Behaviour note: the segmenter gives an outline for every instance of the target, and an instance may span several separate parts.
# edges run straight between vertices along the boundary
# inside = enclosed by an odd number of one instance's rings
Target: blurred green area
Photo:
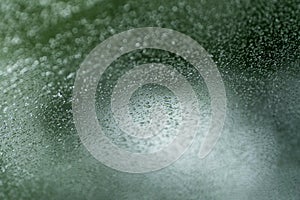
[[[79,1],[58,1],[44,0],[34,1],[12,0],[1,0],[0,7],[0,154],[0,199],[246,199],[298,199],[300,182],[300,107],[300,67],[300,4],[298,0],[246,1],[233,0],[223,1],[212,0],[190,1],[99,1],[95,0]],[[222,75],[226,88],[228,99],[228,113],[223,135],[215,149],[207,159],[199,161],[194,152],[197,146],[171,166],[158,172],[135,175],[117,172],[104,166],[92,157],[80,142],[73,123],[71,108],[72,89],[77,69],[85,57],[95,46],[108,37],[125,30],[147,26],[171,28],[188,35],[197,41],[212,55]]]

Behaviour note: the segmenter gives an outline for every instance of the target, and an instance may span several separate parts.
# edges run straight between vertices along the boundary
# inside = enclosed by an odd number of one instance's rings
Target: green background
[[[42,0],[38,1],[2,0],[0,4],[0,171],[0,199],[195,199],[300,199],[300,60],[300,2],[296,0],[248,1],[237,0],[163,1],[104,1],[91,0],[60,1]],[[222,136],[211,154],[204,161],[197,158],[196,153],[199,146],[197,142],[181,159],[167,168],[156,172],[144,174],[131,174],[119,172],[104,166],[90,155],[81,143],[73,123],[71,105],[72,91],[77,69],[87,54],[98,44],[110,36],[128,29],[147,26],[170,28],[188,35],[197,41],[211,54],[221,73],[225,84],[228,101],[227,118]]]

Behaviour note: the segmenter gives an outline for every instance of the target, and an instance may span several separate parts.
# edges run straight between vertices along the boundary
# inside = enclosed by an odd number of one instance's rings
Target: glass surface
[[[237,0],[148,1],[92,0],[57,1],[49,0],[28,1],[18,0],[1,0],[0,5],[0,180],[0,199],[187,199],[299,199],[300,195],[300,27],[300,3],[296,0],[249,1]],[[172,29],[188,35],[204,47],[218,67],[225,85],[227,100],[227,115],[222,135],[212,152],[204,160],[197,157],[201,136],[197,137],[192,146],[180,159],[168,167],[155,172],[140,174],[123,173],[107,167],[94,158],[86,149],[81,142],[74,125],[72,111],[72,92],[77,70],[84,59],[95,46],[114,34],[137,27],[162,27]],[[150,115],[144,99],[150,99],[150,104],[163,101],[166,109],[174,109],[170,104],[176,107],[176,98],[169,90],[152,85],[148,85],[134,93],[131,100],[130,108],[138,123],[147,123]],[[150,58],[147,52],[133,52],[119,59],[114,65],[127,66],[128,62],[143,62]],[[202,107],[204,115],[210,115],[209,98],[205,84],[199,80],[194,85],[202,99]],[[173,64],[186,66],[189,64],[171,54],[158,51],[150,51],[151,56]],[[113,78],[119,72],[112,70],[110,74]],[[134,109],[140,105],[142,110]],[[203,123],[204,129],[208,120]],[[163,99],[166,94],[169,99]]]

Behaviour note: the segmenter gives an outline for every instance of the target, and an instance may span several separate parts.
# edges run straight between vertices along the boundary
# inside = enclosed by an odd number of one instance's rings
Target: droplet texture
[[[128,1],[88,0],[62,1],[42,0],[26,2],[19,0],[3,0],[0,4],[0,164],[0,199],[209,199],[297,199],[299,195],[300,171],[299,99],[300,77],[300,23],[299,2],[275,0],[269,1],[219,1],[215,0],[191,1]],[[223,133],[215,148],[206,159],[200,160],[196,155],[203,138],[201,134],[184,156],[172,165],[158,172],[136,175],[121,173],[106,167],[91,156],[81,143],[73,122],[72,109],[72,92],[77,70],[84,59],[95,46],[116,33],[139,27],[162,27],[172,29],[188,35],[204,47],[217,65],[224,81],[227,97],[227,116]],[[133,53],[119,62],[120,66],[146,61],[159,62],[163,60],[185,66],[189,64],[171,54],[147,51]],[[200,98],[201,113],[206,121],[202,124],[204,128],[209,125],[210,99],[205,83],[188,72]],[[137,123],[148,122],[147,111],[152,102],[147,103],[142,100],[147,87],[136,92],[130,108]],[[111,71],[107,85],[117,77],[120,71]],[[145,115],[140,116],[140,111],[134,110],[139,104],[145,107]],[[161,101],[162,95],[155,89],[150,94]],[[143,47],[143,43],[139,42],[138,46]],[[150,56],[146,54],[153,54],[159,57]]]

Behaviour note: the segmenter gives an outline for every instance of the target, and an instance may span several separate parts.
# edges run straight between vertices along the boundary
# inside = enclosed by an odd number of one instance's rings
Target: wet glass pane
[[[300,3],[295,0],[250,1],[246,0],[157,1],[81,0],[69,1],[39,0],[35,1],[1,0],[0,5],[0,194],[0,199],[210,199],[299,199],[300,195],[300,20]],[[127,173],[110,168],[95,158],[82,142],[75,125],[72,109],[72,96],[77,73],[84,60],[96,46],[108,38],[124,31],[143,27],[160,27],[177,31],[192,38],[204,48],[217,67],[223,81],[226,93],[226,116],[221,136],[212,150],[204,159],[199,158],[198,153],[212,116],[210,91],[204,80],[184,57],[159,49],[140,49],[123,54],[108,67],[97,86],[95,107],[98,121],[113,144],[134,153],[155,151],[155,141],[169,142],[178,135],[173,131],[180,123],[180,98],[167,88],[156,84],[146,84],[136,90],[128,100],[129,113],[135,123],[142,128],[151,127],[152,118],[160,119],[154,114],[163,110],[168,117],[167,123],[172,129],[160,132],[163,138],[157,137],[154,142],[147,142],[142,139],[127,141],[134,136],[120,137],[114,133],[120,133],[117,120],[113,118],[110,98],[119,78],[135,66],[150,63],[163,63],[171,66],[187,80],[199,102],[201,124],[193,143],[181,157],[170,165],[157,171],[142,173]],[[116,105],[117,110],[123,107]]]

